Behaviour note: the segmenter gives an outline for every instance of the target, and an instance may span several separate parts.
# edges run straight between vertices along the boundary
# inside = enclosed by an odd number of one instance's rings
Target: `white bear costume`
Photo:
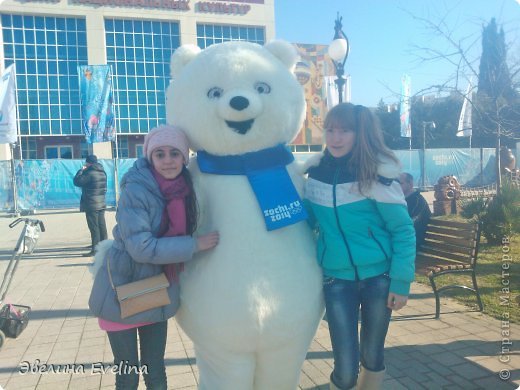
[[[263,214],[246,176],[202,173],[195,157],[190,165],[201,212],[198,232],[204,233],[214,230],[220,231],[220,243],[215,249],[203,253],[195,261],[188,263],[181,277],[181,306],[177,317],[180,324],[193,341],[200,374],[200,388],[210,390],[292,390],[297,387],[301,367],[323,312],[321,271],[316,261],[312,232],[305,221],[267,232]],[[185,130],[193,149],[219,156],[234,156],[261,150],[290,142],[296,135],[303,121],[305,108],[304,92],[292,73],[297,57],[295,49],[284,41],[273,41],[265,46],[244,42],[228,42],[211,46],[203,51],[192,45],[181,46],[172,57],[172,82],[167,91],[167,121]],[[299,193],[303,187],[303,179],[292,162],[286,167]]]

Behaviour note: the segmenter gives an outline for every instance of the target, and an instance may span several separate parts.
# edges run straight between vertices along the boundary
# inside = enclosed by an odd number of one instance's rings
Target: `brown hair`
[[[349,161],[348,170],[357,177],[360,192],[369,188],[372,182],[377,181],[377,170],[382,158],[386,158],[399,163],[393,152],[385,145],[382,133],[380,129],[377,117],[365,106],[348,103],[340,103],[331,109],[326,116],[324,123],[324,128],[329,129],[334,127],[346,129],[354,131],[356,135],[355,143],[351,152],[352,156]]]

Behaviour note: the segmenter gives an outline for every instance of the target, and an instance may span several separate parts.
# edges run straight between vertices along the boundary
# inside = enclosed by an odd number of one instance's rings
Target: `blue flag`
[[[86,65],[84,66],[78,66],[78,70],[80,81],[80,96],[82,116],[82,125],[85,136],[88,143],[102,142],[111,141],[114,137],[114,116],[112,92],[112,80],[111,69],[109,65]]]

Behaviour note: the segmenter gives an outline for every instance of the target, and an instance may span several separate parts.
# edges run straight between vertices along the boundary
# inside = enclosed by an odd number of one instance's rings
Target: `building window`
[[[84,137],[83,136],[80,142],[80,158],[83,159],[84,159],[90,154],[89,145]]]
[[[113,74],[114,96],[118,115],[116,121],[118,133],[128,134],[133,133],[147,133],[152,128],[166,122],[165,105],[165,91],[169,83],[170,75],[170,58],[174,50],[180,45],[179,26],[178,22],[166,22],[139,20],[105,19],[107,63],[111,65]]]
[[[45,159],[72,159],[73,154],[72,156],[73,149],[72,145],[53,145],[49,146],[45,146]]]
[[[25,135],[60,135],[81,134],[81,122],[79,102],[79,86],[77,70],[78,64],[87,64],[86,19],[41,16],[1,14],[1,20],[4,49],[5,67],[15,63],[17,78],[17,94],[20,123],[20,134]]]
[[[115,141],[112,145],[112,154],[115,159],[116,155],[119,158],[127,158],[129,157],[128,136],[119,136],[118,134],[117,139],[117,145],[118,149],[116,154]]]
[[[37,148],[36,141],[37,140],[26,137],[22,137],[21,139],[22,153],[22,158],[25,159],[37,159]]]
[[[144,156],[143,148],[143,144],[140,144],[135,146],[136,156],[138,158],[140,158]]]
[[[197,43],[200,48],[205,48],[215,43],[220,43],[228,41],[247,41],[263,45],[265,41],[265,32],[264,27],[244,26],[225,25],[203,24],[197,24]]]

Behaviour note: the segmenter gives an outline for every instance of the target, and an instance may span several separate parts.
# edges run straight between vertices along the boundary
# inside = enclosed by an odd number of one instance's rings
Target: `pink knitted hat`
[[[188,141],[184,133],[180,128],[168,125],[160,125],[160,126],[152,129],[145,137],[143,150],[145,157],[151,162],[151,158],[153,150],[161,146],[169,146],[178,149],[184,157],[186,166],[188,164],[189,158],[189,150]]]

